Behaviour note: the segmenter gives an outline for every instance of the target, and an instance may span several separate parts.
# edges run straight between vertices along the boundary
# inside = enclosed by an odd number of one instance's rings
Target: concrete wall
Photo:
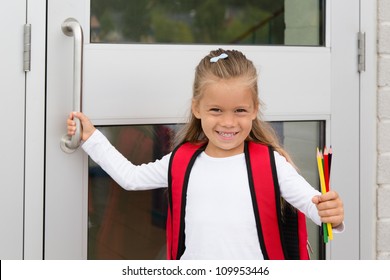
[[[377,259],[390,259],[390,1],[386,0],[378,0],[378,43],[378,61],[377,102],[378,106],[377,131],[377,137],[378,141],[377,146],[378,155],[377,172]]]

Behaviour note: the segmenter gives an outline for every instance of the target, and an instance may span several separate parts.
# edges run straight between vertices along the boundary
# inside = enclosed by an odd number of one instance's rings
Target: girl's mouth
[[[231,138],[235,136],[238,132],[222,132],[218,131],[217,133],[224,138]]]

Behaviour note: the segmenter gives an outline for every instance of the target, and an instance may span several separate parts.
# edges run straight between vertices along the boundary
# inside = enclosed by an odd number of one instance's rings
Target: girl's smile
[[[221,132],[217,131],[221,137],[222,138],[226,140],[229,140],[233,138],[233,136],[237,135],[239,133],[237,132]]]
[[[252,128],[252,122],[257,116],[258,109],[253,99],[253,95],[250,89],[242,78],[233,78],[235,79],[222,80],[216,81],[206,86],[202,95],[199,101],[193,101],[192,109],[195,117],[201,120],[202,128],[209,141],[205,151],[209,156],[218,157],[226,157],[235,155],[243,152],[244,142],[248,136]]]

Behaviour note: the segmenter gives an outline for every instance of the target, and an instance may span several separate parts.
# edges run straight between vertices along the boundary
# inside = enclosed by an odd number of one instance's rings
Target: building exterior
[[[317,174],[310,159],[316,147],[331,144],[335,150],[332,183],[344,200],[346,215],[346,231],[326,246],[321,245],[316,227],[310,227],[317,259],[390,259],[390,52],[390,2],[386,0],[309,1],[305,0],[272,1],[259,10],[254,7],[244,13],[245,18],[266,14],[258,24],[259,33],[253,32],[237,45],[232,45],[220,38],[221,29],[207,25],[201,35],[210,31],[209,38],[218,40],[205,43],[192,42],[199,34],[189,32],[187,24],[207,22],[207,12],[178,13],[168,19],[161,16],[161,11],[139,3],[125,16],[111,7],[102,8],[108,1],[59,1],[27,0],[2,3],[6,8],[0,9],[1,31],[5,38],[0,47],[1,98],[0,109],[3,114],[3,130],[1,140],[0,229],[0,259],[69,259],[114,258],[121,254],[128,258],[151,258],[148,254],[138,255],[147,248],[157,258],[163,254],[159,249],[164,243],[164,206],[159,191],[143,194],[125,194],[96,167],[80,149],[69,153],[61,149],[60,143],[65,131],[65,120],[69,111],[82,109],[124,154],[137,163],[147,162],[168,152],[166,134],[176,130],[175,124],[184,122],[191,91],[193,68],[210,48],[223,47],[238,48],[254,61],[260,72],[260,94],[267,107],[264,112],[265,118],[273,124],[304,175],[313,186],[318,186]],[[77,19],[84,33],[83,58],[76,60],[77,36],[66,36],[61,28],[68,18]],[[232,24],[241,11],[238,4],[224,9],[222,16]],[[82,87],[82,104],[74,104],[77,87]],[[115,248],[127,246],[138,253],[128,255]],[[78,61],[83,66],[81,83],[74,67]],[[111,230],[121,214],[125,213],[119,222],[124,228]],[[152,225],[140,231],[145,225],[134,221],[150,221]],[[136,33],[140,41],[127,44],[135,39],[131,35]],[[136,233],[129,238],[125,227]],[[136,211],[128,205],[142,204]],[[140,153],[134,155],[130,145]],[[151,208],[143,209],[145,201]],[[149,249],[150,239],[155,246]],[[246,40],[260,40],[250,44]],[[282,9],[271,6],[281,4]],[[225,30],[236,28],[234,24]]]
[[[383,0],[378,2],[377,23],[377,31],[378,37],[377,46],[378,58],[377,101],[378,110],[377,127],[377,135],[378,139],[377,146],[378,155],[377,168],[377,233],[377,259],[389,259],[390,254],[389,241],[390,224],[389,220],[390,214],[390,210],[387,202],[390,197],[388,168],[389,169],[388,159],[389,155],[389,136],[388,132],[389,120],[389,83],[389,59],[388,55],[390,51],[389,32],[390,10],[390,2]]]

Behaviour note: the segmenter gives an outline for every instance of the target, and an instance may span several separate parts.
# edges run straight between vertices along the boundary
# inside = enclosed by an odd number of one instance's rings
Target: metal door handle
[[[74,56],[73,75],[74,73],[73,82],[73,111],[80,112],[82,111],[82,90],[83,58],[83,34],[82,27],[76,19],[72,18],[68,18],[63,22],[62,26],[62,30],[65,35],[72,37],[74,37]],[[75,118],[74,120],[76,123],[76,133],[72,137],[66,134],[61,138],[61,148],[64,152],[68,153],[72,153],[80,146],[82,133],[81,132],[81,124],[79,119]]]

